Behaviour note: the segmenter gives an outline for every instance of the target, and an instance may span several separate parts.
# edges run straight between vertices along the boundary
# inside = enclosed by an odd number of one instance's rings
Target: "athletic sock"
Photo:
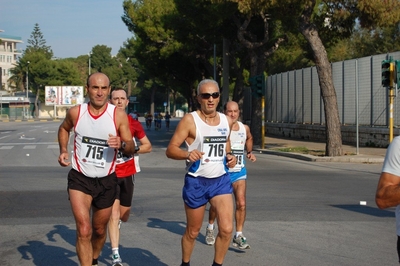
[[[98,265],[98,259],[94,259],[93,257],[92,261],[92,265]]]
[[[237,237],[243,233],[241,231],[237,231],[239,232],[236,232],[235,236]]]
[[[182,260],[181,266],[190,266],[190,260],[189,262],[185,262]]]
[[[119,248],[118,247],[116,248],[112,248],[112,254],[115,255],[115,254],[119,255]]]
[[[214,224],[208,224],[207,229],[209,229],[213,230],[214,228]]]
[[[214,261],[213,262],[212,266],[222,266],[222,264],[219,264]]]

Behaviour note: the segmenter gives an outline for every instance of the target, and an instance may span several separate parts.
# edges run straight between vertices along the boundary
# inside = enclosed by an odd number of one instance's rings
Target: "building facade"
[[[12,69],[17,62],[18,57],[22,51],[17,49],[17,44],[22,42],[22,38],[14,36],[3,34],[4,31],[0,29],[0,67],[1,71],[0,76],[0,93],[8,94],[11,89],[8,80],[11,76],[10,70]]]

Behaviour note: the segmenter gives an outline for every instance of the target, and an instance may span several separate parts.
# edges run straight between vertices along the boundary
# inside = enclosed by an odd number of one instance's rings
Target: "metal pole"
[[[88,57],[89,55],[88,69],[88,73],[90,76],[91,72],[91,56],[92,52],[89,52]]]
[[[223,40],[223,85],[221,102],[223,106],[229,99],[229,44],[227,39],[225,37]]]
[[[30,61],[27,61],[27,65],[26,78],[26,83],[27,81],[26,88],[26,97],[29,103],[29,94],[28,96],[29,90],[29,67]],[[29,107],[27,112],[26,110],[25,105],[25,100],[24,103],[24,114],[26,117],[29,110]]]
[[[262,96],[261,99],[261,107],[262,119],[261,136],[261,149],[264,149],[265,147],[265,109],[265,96]]]
[[[356,80],[355,78],[356,86],[356,123],[356,153],[358,156],[359,152],[359,90],[358,77],[359,79],[358,72],[358,60],[356,60]]]
[[[214,51],[213,57],[214,63],[213,76],[215,81],[216,79],[216,44],[214,44],[214,49],[213,53]]]
[[[391,143],[393,139],[393,135],[394,119],[393,111],[394,93],[393,80],[394,82],[394,64],[392,61],[390,64],[390,76],[389,95],[389,111],[390,115],[389,120],[389,143]]]
[[[27,73],[26,82],[27,80],[26,89],[27,87],[26,92],[26,96],[28,99],[29,95],[28,97],[29,85],[29,67],[30,61],[27,61],[27,70],[26,75]]]

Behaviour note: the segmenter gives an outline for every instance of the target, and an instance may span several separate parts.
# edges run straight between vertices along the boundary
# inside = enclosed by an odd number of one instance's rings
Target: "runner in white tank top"
[[[224,113],[231,118],[234,122],[230,136],[230,142],[232,151],[238,160],[234,168],[229,169],[230,177],[232,184],[236,206],[235,207],[235,222],[236,232],[233,238],[232,245],[241,249],[249,249],[250,247],[245,236],[243,235],[243,231],[246,214],[246,188],[247,170],[245,166],[245,158],[246,158],[253,162],[256,161],[256,156],[252,153],[253,145],[253,139],[249,127],[238,121],[240,114],[239,107],[237,103],[233,101],[228,101],[224,107]],[[206,244],[211,245],[215,244],[214,227],[214,223],[217,214],[212,205],[209,211],[209,222],[206,231]],[[245,147],[247,151],[247,153],[245,157]]]
[[[200,105],[200,110],[185,115],[179,123],[174,134],[171,139],[166,151],[167,157],[177,160],[186,160],[188,164],[182,191],[182,197],[185,205],[186,219],[186,229],[181,239],[182,255],[181,266],[189,266],[191,255],[195,245],[196,239],[201,228],[207,202],[213,205],[217,209],[219,233],[216,243],[213,265],[222,265],[229,246],[230,237],[232,232],[233,203],[232,198],[232,185],[226,168],[233,168],[236,163],[236,158],[230,151],[229,133],[233,123],[232,119],[216,111],[220,97],[218,82],[207,79],[199,83],[197,89],[197,100]],[[186,143],[188,150],[181,148],[182,143]],[[204,260],[195,264],[204,264]]]
[[[220,124],[212,127],[203,121],[196,112],[190,113],[193,117],[196,128],[196,137],[193,143],[187,146],[189,152],[196,149],[205,153],[203,154],[202,159],[194,162],[189,162],[186,168],[189,174],[195,177],[200,176],[207,178],[212,178],[219,177],[226,173],[225,160],[225,154],[226,144],[230,131],[228,121],[225,116],[220,112]]]
[[[114,115],[115,109],[115,105],[108,104],[103,113],[95,117],[88,109],[88,104],[84,103],[79,106],[79,116],[76,121],[76,124],[74,128],[75,135],[74,140],[74,155],[72,159],[72,168],[88,177],[95,178],[107,176],[115,171],[115,162],[117,150],[108,146],[107,142],[110,133],[114,136],[118,134],[115,125],[115,120]]]
[[[68,174],[68,192],[71,208],[76,222],[76,250],[80,265],[98,265],[97,260],[107,238],[107,226],[117,190],[117,178],[115,172],[115,164],[114,160],[118,149],[122,149],[125,154],[134,154],[135,148],[129,128],[129,123],[126,113],[108,104],[109,95],[111,90],[109,78],[105,74],[97,72],[89,76],[87,80],[86,90],[89,100],[89,104],[78,105],[69,109],[65,118],[59,127],[58,136],[60,151],[58,162],[63,168],[71,165],[68,148],[69,137],[71,130],[75,128],[74,151],[72,162],[73,167]]]

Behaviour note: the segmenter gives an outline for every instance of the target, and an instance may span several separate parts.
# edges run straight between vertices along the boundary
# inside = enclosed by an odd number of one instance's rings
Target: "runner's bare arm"
[[[250,130],[249,126],[245,125],[244,125],[246,132],[246,140],[245,144],[247,153],[246,157],[251,161],[254,162],[256,161],[256,156],[252,153],[253,147],[253,138],[251,133]]]
[[[227,139],[226,148],[226,154],[227,152],[226,159],[227,163],[225,164],[229,167],[227,168],[233,168],[236,164],[236,156],[233,155],[231,151],[230,134],[229,134]],[[232,133],[233,121],[229,116],[225,116],[227,117],[230,129],[230,133],[231,131]]]
[[[108,142],[112,141],[113,144],[115,140],[117,142],[114,144],[118,146],[114,147],[118,149],[123,149],[123,153],[129,155],[133,155],[135,151],[135,145],[133,141],[129,126],[129,121],[127,115],[124,110],[120,109],[116,109],[116,121],[118,133],[118,135],[117,139],[108,140]],[[124,147],[122,147],[122,142],[124,142]]]
[[[69,158],[68,147],[69,135],[72,128],[74,127],[76,120],[78,114],[79,108],[78,106],[75,106],[68,110],[66,117],[65,118],[59,127],[58,134],[58,138],[60,154],[58,158],[58,161],[60,165],[64,167],[70,165],[70,162],[68,162]]]
[[[172,138],[171,139],[166,151],[166,157],[177,160],[186,160],[195,161],[200,159],[204,153],[197,150],[189,151],[181,149],[181,145],[186,141],[190,145],[194,141],[195,137],[195,132],[196,130],[193,117],[191,114],[186,114],[179,123]]]

